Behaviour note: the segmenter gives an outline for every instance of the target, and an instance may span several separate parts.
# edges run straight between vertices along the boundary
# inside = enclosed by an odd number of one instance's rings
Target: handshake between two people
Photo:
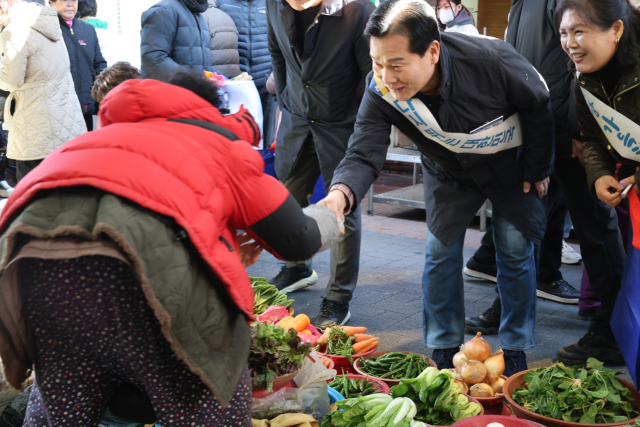
[[[332,191],[327,197],[316,204],[302,209],[303,214],[315,221],[320,233],[321,241],[320,247],[314,253],[319,253],[328,249],[338,242],[341,236],[345,233],[344,222],[344,211],[346,204],[345,202],[340,212],[336,207],[334,211],[334,204],[326,205],[325,200],[336,198],[335,191]],[[264,248],[248,234],[244,232],[237,233],[238,253],[243,266],[246,268],[257,263]],[[337,191],[339,193],[344,197],[343,192]],[[271,245],[270,241],[265,243]]]

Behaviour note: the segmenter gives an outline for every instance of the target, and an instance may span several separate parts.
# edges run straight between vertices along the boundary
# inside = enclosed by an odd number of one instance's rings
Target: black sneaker
[[[478,262],[472,257],[468,261],[463,271],[468,276],[475,278],[487,280],[492,281],[497,283],[497,266],[489,264],[482,264]]]
[[[350,317],[349,307],[348,304],[330,300],[326,298],[324,298],[318,315],[313,323],[314,326],[319,329],[324,329],[328,327],[336,325],[341,326],[345,325],[349,321]]]
[[[453,348],[445,349],[435,349],[432,354],[431,359],[436,363],[438,370],[447,369],[454,369],[453,360],[453,356],[461,350],[458,346]]]
[[[608,365],[625,365],[625,361],[618,345],[614,338],[609,338],[589,331],[578,343],[559,349],[557,353],[558,360],[568,366],[575,365],[582,365],[586,364],[588,358],[592,357]]]
[[[497,297],[489,308],[481,315],[477,317],[465,318],[465,327],[468,332],[473,333],[481,332],[484,335],[491,335],[498,334],[501,320],[501,302],[499,297]]]
[[[521,351],[504,350],[505,371],[504,371],[503,375],[509,377],[517,373],[528,370],[525,352]]]
[[[579,311],[578,310],[578,315],[581,320],[589,321],[592,320],[595,316],[595,312]]]
[[[296,266],[290,268],[284,265],[278,275],[267,282],[272,285],[276,286],[279,291],[284,294],[315,285],[318,280],[318,276],[316,272],[303,263],[301,263]]]
[[[537,296],[544,299],[567,304],[578,304],[580,296],[580,292],[570,285],[563,278],[554,282],[548,283],[544,283],[538,282],[537,287]]]

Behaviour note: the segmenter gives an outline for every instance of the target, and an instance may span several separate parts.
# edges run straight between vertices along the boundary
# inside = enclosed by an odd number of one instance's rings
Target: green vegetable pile
[[[276,287],[269,284],[266,278],[250,277],[250,279],[254,293],[254,315],[257,316],[263,313],[271,306],[278,305],[288,308],[296,301],[292,300],[288,300],[286,295],[280,293]]]
[[[334,355],[338,355],[348,357],[351,363],[353,364],[352,354],[353,356],[353,345],[355,338],[355,336],[347,337],[347,332],[339,327],[334,327],[330,328],[329,336],[326,342],[325,354]],[[317,344],[316,350],[320,351],[321,345]]]
[[[414,378],[430,366],[424,358],[417,354],[407,354],[399,352],[391,352],[377,358],[373,358],[369,360],[360,358],[362,365],[361,371],[378,378],[387,379],[409,379]]]
[[[415,402],[417,409],[415,419],[435,426],[448,426],[462,419],[478,415],[481,410],[480,405],[469,401],[465,395],[460,393],[460,388],[455,382],[454,374],[448,369],[439,370],[429,366],[416,379],[403,379],[400,384],[391,388],[391,396],[395,398],[400,397],[406,397]]]
[[[369,380],[364,378],[360,379],[348,378],[347,374],[342,376],[336,376],[335,379],[327,385],[333,388],[346,398],[351,398],[361,396],[366,396],[375,393],[380,390],[380,385],[374,381],[375,382],[369,382]]]
[[[524,376],[524,380],[527,384],[525,389],[516,389],[512,394],[513,400],[520,406],[544,416],[569,422],[592,423],[619,423],[639,416],[636,404],[631,403],[630,391],[614,378],[620,372],[606,368],[597,359],[589,358],[586,367],[578,366],[567,368],[562,363],[558,363],[548,368],[540,368],[534,371],[527,372]]]
[[[294,329],[287,330],[268,323],[255,322],[251,325],[252,329],[252,341],[248,364],[251,374],[253,384],[258,388],[265,389],[269,392],[273,392],[273,383],[276,378],[296,371],[301,368],[306,357],[310,354],[312,347],[310,343],[302,343],[297,333]]]
[[[416,413],[416,406],[414,402],[406,398],[402,398],[394,399],[388,395],[384,394],[371,394],[373,395],[357,398],[344,400],[336,402],[336,406],[343,411],[338,411],[328,414],[323,418],[321,427],[420,427],[414,424],[413,418]]]

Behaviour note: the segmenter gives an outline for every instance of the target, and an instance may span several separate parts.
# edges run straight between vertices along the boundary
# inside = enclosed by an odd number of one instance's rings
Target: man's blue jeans
[[[534,244],[512,225],[495,207],[492,218],[498,271],[497,280],[502,306],[502,313],[500,329],[500,344],[503,349],[523,351],[533,347],[536,309],[536,274],[534,252]],[[464,317],[463,256],[464,232],[452,246],[447,246],[429,232],[426,251],[426,259],[422,282],[423,292],[423,315],[424,341],[426,347],[434,349],[446,349],[460,346],[464,340]]]

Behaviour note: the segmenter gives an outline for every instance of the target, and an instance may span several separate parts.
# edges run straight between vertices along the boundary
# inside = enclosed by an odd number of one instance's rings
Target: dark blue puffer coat
[[[179,0],[162,0],[142,14],[141,46],[142,74],[144,78],[158,78],[171,72],[181,66],[199,71],[211,71],[221,73],[211,65],[211,50],[209,29],[207,23],[202,14],[192,12]]]
[[[242,71],[250,74],[258,88],[265,85],[272,70],[271,56],[268,48],[267,29],[266,0],[217,0],[218,7],[229,15],[233,19],[238,31],[238,48],[240,56],[240,67]]]

